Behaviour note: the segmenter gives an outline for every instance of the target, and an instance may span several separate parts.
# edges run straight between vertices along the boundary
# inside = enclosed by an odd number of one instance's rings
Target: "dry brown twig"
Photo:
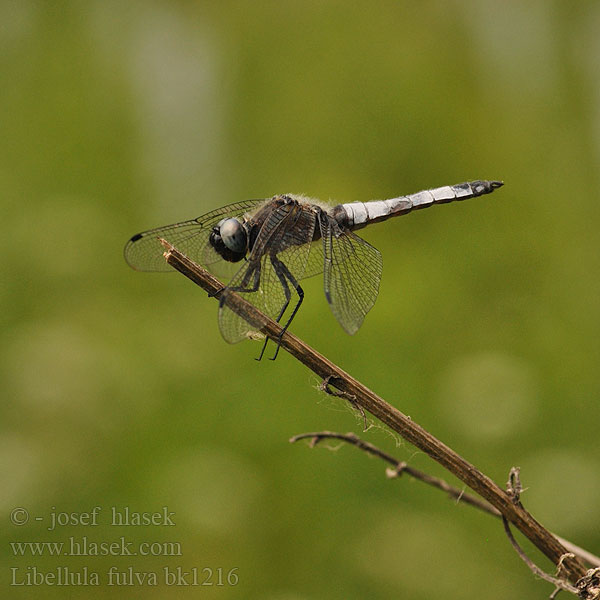
[[[358,448],[366,453],[378,457],[392,466],[386,470],[386,476],[391,479],[399,477],[404,473],[418,480],[444,492],[451,498],[459,502],[471,505],[482,511],[497,517],[501,516],[500,512],[487,502],[456,487],[449,484],[445,481],[410,466],[404,461],[400,461],[371,443],[364,441],[353,433],[342,433],[326,431],[299,434],[290,438],[290,444],[301,440],[309,439],[311,448],[325,440],[332,439],[342,441]]]
[[[355,405],[377,418],[403,437],[407,441],[424,452],[444,467],[494,507],[556,565],[567,552],[563,545],[522,507],[512,502],[511,497],[493,481],[457,453],[350,375],[288,331],[282,333],[282,327],[235,293],[227,293],[226,300],[228,307],[263,334],[280,343],[281,347],[338,390],[353,397]],[[165,257],[167,263],[204,289],[212,297],[220,298],[224,286],[217,278],[185,256],[165,240],[160,240],[166,250]],[[586,567],[576,556],[564,559],[564,570],[568,578],[574,582],[586,575]]]

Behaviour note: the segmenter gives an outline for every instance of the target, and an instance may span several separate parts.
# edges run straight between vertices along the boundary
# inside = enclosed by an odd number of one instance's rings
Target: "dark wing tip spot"
[[[143,237],[143,234],[141,233],[139,233],[135,235],[130,239],[130,243],[133,243],[137,241]]]

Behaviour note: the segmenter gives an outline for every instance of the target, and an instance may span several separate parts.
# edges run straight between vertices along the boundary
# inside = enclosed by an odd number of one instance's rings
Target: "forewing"
[[[274,236],[269,246],[277,248],[277,257],[285,264],[296,281],[322,272],[323,266],[323,258],[321,245],[312,241],[316,225],[317,217],[314,211],[300,204],[295,208],[295,212],[290,214],[286,222]]]
[[[322,223],[324,263],[324,282],[325,294],[334,315],[344,330],[352,335],[359,329],[366,315],[375,303],[378,293],[382,270],[382,260],[379,251],[351,231],[342,230],[334,223]]]
[[[155,271],[160,272],[173,270],[165,261],[163,254],[165,250],[159,241],[159,237],[165,239],[193,261],[205,266],[216,275],[229,276],[239,268],[239,264],[225,262],[209,243],[209,236],[213,227],[223,218],[232,217],[242,218],[244,214],[254,211],[265,199],[260,200],[250,200],[232,204],[210,212],[195,219],[149,230],[134,236],[127,243],[124,250],[125,261],[134,269],[141,271]]]
[[[308,257],[306,261],[303,274],[302,273],[301,279],[306,279],[322,273],[324,269],[324,263],[323,244],[321,239],[310,243]]]

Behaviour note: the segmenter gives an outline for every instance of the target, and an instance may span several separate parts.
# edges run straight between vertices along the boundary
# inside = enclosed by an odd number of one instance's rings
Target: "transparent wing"
[[[264,255],[259,262],[247,262],[233,278],[223,292],[224,296],[233,291],[256,307],[262,312],[273,319],[277,318],[286,301],[284,288],[277,276],[268,255]],[[252,333],[259,330],[229,308],[226,303],[222,303],[219,308],[219,328],[224,339],[228,342],[233,344],[252,337]]]
[[[310,252],[315,225],[315,214],[311,211],[303,210],[301,206],[292,204],[279,207],[268,217],[260,231],[249,259],[231,280],[224,293],[235,292],[251,303],[272,319],[281,321],[287,310],[297,304],[298,298],[294,285],[303,275]],[[227,342],[234,343],[249,338],[256,329],[235,313],[225,304],[221,304],[219,311],[219,324],[222,335]],[[280,266],[279,261],[283,263],[285,267]]]
[[[382,261],[380,252],[351,231],[341,230],[334,221],[328,219],[321,222],[321,229],[323,238],[324,270],[324,284],[325,294],[334,315],[344,330],[352,335],[359,329],[365,317],[376,301],[382,272]]]
[[[205,266],[217,275],[229,277],[239,268],[239,264],[224,261],[208,242],[212,228],[223,218],[232,217],[242,217],[246,213],[252,212],[266,200],[251,200],[235,203],[210,212],[195,219],[149,230],[134,236],[127,242],[124,251],[125,260],[134,270],[163,272],[172,270],[163,257],[164,249],[158,240],[162,238],[174,245],[179,250],[194,261]]]
[[[323,273],[324,265],[323,243],[320,239],[309,244],[310,250],[301,279],[306,279],[317,275]]]

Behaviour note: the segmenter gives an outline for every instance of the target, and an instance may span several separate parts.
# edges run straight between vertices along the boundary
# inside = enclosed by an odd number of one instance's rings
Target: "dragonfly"
[[[352,336],[359,328],[377,299],[382,272],[382,259],[379,251],[354,232],[366,226],[430,206],[478,197],[492,192],[504,184],[500,181],[477,180],[450,186],[444,186],[390,199],[340,204],[333,207],[314,199],[291,194],[276,195],[269,199],[249,200],[230,204],[194,219],[156,228],[134,235],[127,243],[124,250],[125,261],[134,269],[140,271],[173,271],[164,259],[164,249],[158,239],[163,238],[195,262],[228,281],[220,293],[218,322],[222,337],[230,343],[256,338],[257,330],[228,306],[227,295],[234,293],[239,294],[266,315],[283,325],[272,361],[276,358],[284,332],[288,329],[303,302],[305,293],[299,281],[322,273],[325,297],[334,316],[345,331]],[[258,361],[263,357],[268,340],[266,337]]]

